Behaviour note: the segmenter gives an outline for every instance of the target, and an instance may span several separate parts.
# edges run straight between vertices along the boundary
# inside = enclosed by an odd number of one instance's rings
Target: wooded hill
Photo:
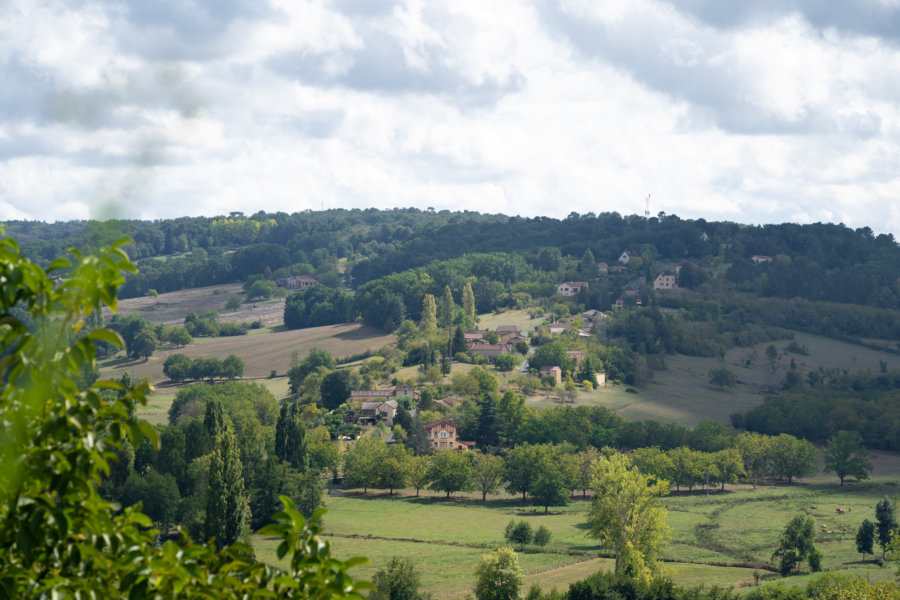
[[[126,249],[132,259],[139,261],[140,273],[130,277],[121,291],[123,297],[140,296],[152,288],[160,292],[245,279],[268,268],[273,276],[290,273],[315,275],[322,283],[355,287],[386,275],[473,253],[514,252],[536,272],[556,279],[579,275],[579,265],[587,254],[612,265],[625,249],[641,259],[646,274],[655,274],[650,263],[690,261],[712,269],[725,269],[719,283],[728,283],[731,289],[763,296],[857,304],[900,309],[900,293],[896,275],[900,266],[900,250],[891,234],[874,235],[868,227],[857,229],[831,224],[744,226],[736,223],[689,220],[666,214],[648,218],[635,215],[571,213],[566,219],[511,217],[464,212],[409,209],[328,210],[319,212],[238,214],[153,221],[127,221],[47,223],[13,221],[6,223],[7,234],[19,240],[26,256],[45,264],[71,246],[87,250],[125,235],[135,240]],[[753,256],[772,258],[766,262],[753,262]],[[494,279],[505,285],[515,281]]]

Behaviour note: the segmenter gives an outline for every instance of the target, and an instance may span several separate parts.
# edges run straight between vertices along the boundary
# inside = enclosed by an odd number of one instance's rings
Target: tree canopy
[[[652,481],[633,466],[627,456],[618,453],[610,456],[600,456],[595,462],[593,484],[595,495],[588,512],[588,525],[592,536],[600,540],[602,546],[610,550],[615,555],[615,572],[628,574],[638,579],[647,579],[658,570],[661,550],[668,540],[670,529],[666,522],[667,511],[659,501],[660,497],[668,493],[668,482],[661,480]]]

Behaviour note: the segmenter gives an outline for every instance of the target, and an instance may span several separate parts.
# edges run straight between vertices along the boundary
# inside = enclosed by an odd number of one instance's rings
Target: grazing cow
[[[842,507],[838,507],[835,511],[839,514],[843,514],[845,513],[845,509]]]

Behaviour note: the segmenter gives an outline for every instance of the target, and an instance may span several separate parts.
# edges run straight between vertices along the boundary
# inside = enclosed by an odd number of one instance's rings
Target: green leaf
[[[118,333],[109,329],[103,328],[91,331],[86,337],[91,340],[100,341],[112,344],[118,347],[124,348],[124,341]]]

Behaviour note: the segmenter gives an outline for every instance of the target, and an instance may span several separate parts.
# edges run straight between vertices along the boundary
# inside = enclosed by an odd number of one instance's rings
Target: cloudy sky
[[[561,217],[573,212],[642,213],[649,194],[650,211],[750,223],[829,221],[900,234],[900,0],[759,0],[739,3],[720,0],[330,0],[122,0],[117,2],[5,0],[0,1],[0,219],[60,220],[109,216],[151,218],[313,208],[414,206]]]

